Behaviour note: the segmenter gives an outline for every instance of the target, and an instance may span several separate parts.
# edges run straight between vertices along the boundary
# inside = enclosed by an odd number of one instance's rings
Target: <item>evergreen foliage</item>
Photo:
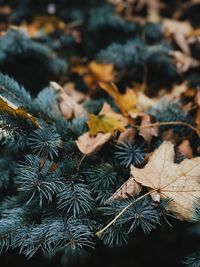
[[[64,266],[73,258],[92,250],[100,243],[108,247],[125,247],[129,241],[130,236],[135,236],[139,233],[148,234],[160,228],[168,238],[167,225],[171,225],[168,216],[174,222],[176,217],[168,212],[168,208],[172,199],[162,199],[159,203],[148,195],[148,189],[144,187],[134,197],[126,192],[126,197],[113,200],[112,195],[130,178],[130,166],[144,167],[151,154],[166,140],[171,140],[176,146],[175,161],[178,165],[186,158],[192,158],[200,155],[199,123],[200,119],[199,88],[200,84],[199,73],[199,16],[200,4],[195,1],[161,1],[69,0],[52,1],[48,0],[1,0],[0,5],[0,101],[8,103],[7,109],[0,102],[0,250],[2,254],[9,250],[16,250],[27,258],[31,258],[41,253],[50,258],[59,254]],[[106,101],[114,112],[109,112],[107,121],[112,123],[122,119],[119,131],[115,131],[107,143],[94,149],[93,154],[81,153],[76,141],[89,131],[87,121],[90,113],[97,115],[99,120],[104,116],[100,112]],[[184,258],[184,264],[189,267],[200,267],[200,254],[195,247],[195,252]],[[190,233],[199,237],[200,208],[197,202]],[[146,137],[140,137],[145,115],[149,116],[149,126]],[[114,82],[119,91],[113,89],[101,90],[99,82]],[[180,153],[179,148],[184,140],[188,141],[190,156]],[[181,24],[166,29],[164,19]],[[109,224],[115,217],[119,218],[99,236],[99,230]],[[186,19],[192,28],[188,34],[187,27],[180,26]],[[180,86],[185,81],[186,89],[182,91],[173,89]],[[88,134],[89,144],[83,144],[92,146],[93,135]],[[63,87],[58,89],[52,81],[58,82]],[[73,114],[66,120],[65,115],[69,110]],[[131,137],[126,129],[133,129]],[[159,4],[152,10],[151,3]],[[128,103],[135,97],[136,104]],[[11,10],[4,11],[4,6]],[[80,113],[83,107],[85,114]],[[192,60],[197,60],[196,66]]]

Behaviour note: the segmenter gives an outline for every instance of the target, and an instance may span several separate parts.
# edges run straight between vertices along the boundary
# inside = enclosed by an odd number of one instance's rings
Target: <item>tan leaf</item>
[[[64,85],[63,84],[63,88],[66,94],[73,98],[77,103],[80,103],[84,101],[88,98],[87,95],[86,95],[81,92],[77,90],[76,91],[75,84],[71,82],[69,82],[67,83]]]
[[[191,146],[189,142],[189,140],[183,140],[181,144],[178,146],[178,150],[180,154],[188,158],[192,158],[193,156],[193,154]]]
[[[183,73],[187,71],[191,68],[195,68],[199,66],[200,66],[200,62],[197,60],[179,51],[171,51],[169,54],[172,56],[177,67],[177,70],[181,73]]]
[[[138,92],[137,96],[138,100],[137,107],[140,111],[147,111],[149,108],[154,106],[158,101],[158,100],[154,98],[150,98],[147,96],[142,92]]]
[[[59,108],[62,114],[66,120],[73,118],[85,116],[87,115],[87,113],[84,108],[73,99],[72,96],[70,96],[66,93],[62,87],[55,82],[50,82],[51,86],[59,93],[59,98],[58,100]]]
[[[168,19],[166,18],[162,20],[162,22],[165,33],[168,36],[177,33],[181,34],[185,36],[191,36],[189,35],[193,32],[193,28],[191,24],[187,21],[179,21],[171,19]]]
[[[117,143],[123,142],[127,142],[128,141],[132,143],[133,143],[135,139],[136,129],[134,128],[128,127],[130,128],[127,128],[124,132],[120,133],[120,134],[117,140]]]
[[[96,153],[105,143],[109,141],[109,140],[112,136],[112,134],[110,133],[102,134],[104,133],[99,133],[95,136],[91,136],[89,132],[87,132],[80,136],[79,135],[78,141],[77,139],[76,144],[78,148],[82,153],[86,155],[90,155]]]
[[[135,196],[139,194],[142,188],[142,187],[139,183],[135,181],[133,177],[131,176],[115,193],[111,196],[109,200],[117,200],[124,199]]]
[[[151,119],[149,115],[145,115],[142,117],[142,121],[141,123],[139,135],[141,135],[145,140],[146,141],[149,143],[150,143],[153,136],[158,136],[159,128],[158,126],[144,127],[141,126],[149,125],[151,123]]]
[[[173,200],[169,206],[168,209],[177,216],[181,220],[193,220],[193,211],[195,203],[200,196],[200,156],[192,159],[186,159],[179,164],[174,164],[174,157],[175,153],[173,144],[169,142],[165,142],[156,150],[155,150],[145,167],[141,169],[131,166],[131,173],[136,181],[146,187],[155,190],[159,193],[161,198],[169,198]]]

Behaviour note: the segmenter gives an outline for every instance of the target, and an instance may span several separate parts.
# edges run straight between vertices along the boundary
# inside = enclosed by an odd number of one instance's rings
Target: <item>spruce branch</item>
[[[130,203],[121,210],[121,212],[120,212],[115,216],[113,220],[110,221],[107,225],[97,232],[94,234],[99,237],[99,236],[114,224],[124,213],[127,210],[133,205],[137,202],[141,200],[145,197],[157,191],[157,189],[153,189],[155,190],[152,190],[146,193],[138,198],[132,202]]]

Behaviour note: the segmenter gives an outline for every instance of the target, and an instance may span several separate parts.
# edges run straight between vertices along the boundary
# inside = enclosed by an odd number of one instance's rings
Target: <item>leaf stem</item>
[[[197,129],[193,126],[185,122],[179,121],[175,121],[173,122],[160,122],[152,123],[144,125],[133,125],[134,128],[140,128],[138,129],[145,128],[153,127],[157,126],[159,127],[161,126],[176,125],[181,125],[189,128],[195,132],[196,132],[197,135],[200,136],[200,134],[198,130],[199,129]]]
[[[154,189],[150,191],[141,196],[132,202],[130,203],[125,207],[115,216],[113,220],[112,220],[103,228],[97,232],[94,234],[99,237],[101,234],[114,224],[121,215],[130,207],[134,204],[142,199],[147,196],[151,194],[152,193],[157,191],[157,189]]]
[[[80,169],[80,167],[82,163],[86,157],[86,155],[85,153],[78,164],[77,169],[78,172]]]

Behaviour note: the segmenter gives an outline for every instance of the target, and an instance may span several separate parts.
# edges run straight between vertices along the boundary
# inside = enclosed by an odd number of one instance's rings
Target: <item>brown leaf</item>
[[[127,128],[124,132],[120,133],[120,134],[117,140],[117,143],[123,142],[127,142],[128,141],[132,143],[132,141],[133,143],[135,139],[136,129],[129,127],[131,128]]]
[[[191,68],[195,68],[199,66],[200,66],[200,62],[197,60],[187,55],[186,55],[179,51],[172,51],[168,53],[172,56],[177,67],[177,70],[181,73],[183,73],[187,71]]]
[[[70,96],[66,93],[62,87],[55,82],[50,82],[51,86],[59,93],[59,98],[58,100],[59,108],[62,114],[66,120],[73,118],[86,116],[87,114],[87,113],[83,107],[74,100],[72,96]]]
[[[135,196],[139,194],[142,188],[142,187],[139,183],[135,181],[133,177],[131,176],[114,194],[108,199],[111,200],[119,200],[124,199]]]
[[[158,149],[154,151],[147,164],[142,170],[131,165],[131,173],[136,181],[146,187],[154,190],[159,193],[161,198],[168,198],[173,199],[168,207],[169,210],[176,215],[179,219],[184,220],[193,220],[193,213],[196,201],[200,196],[200,156],[192,159],[186,159],[179,164],[174,164],[174,159],[175,153],[173,144],[169,142],[164,142]]]
[[[178,150],[180,154],[190,159],[191,158],[193,158],[193,154],[191,146],[189,142],[189,140],[183,140],[181,144],[178,146]]]
[[[63,88],[64,90],[67,95],[71,97],[78,103],[80,103],[84,101],[88,98],[87,95],[86,95],[81,92],[77,90],[76,91],[75,84],[71,82],[69,82],[65,84],[64,83]]]
[[[141,126],[148,125],[151,123],[151,119],[149,115],[145,115],[142,117],[142,121],[141,123],[139,135],[141,135],[145,140],[146,141],[149,143],[150,143],[153,136],[158,136],[159,128],[158,126],[144,127]]]
[[[90,155],[96,153],[105,143],[109,141],[112,136],[112,134],[110,133],[102,134],[104,133],[99,133],[95,136],[91,136],[89,132],[87,132],[80,136],[79,135],[78,141],[77,139],[76,144],[78,148],[82,153],[86,155]]]

